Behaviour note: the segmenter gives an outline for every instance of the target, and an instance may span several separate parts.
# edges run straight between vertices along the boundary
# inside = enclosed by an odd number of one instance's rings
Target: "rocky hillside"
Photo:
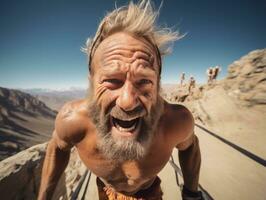
[[[227,78],[223,82],[224,89],[231,95],[237,98],[238,100],[243,101],[248,105],[252,106],[257,105],[266,104],[266,49],[261,50],[251,51],[248,55],[244,56],[240,59],[229,65],[228,70],[228,74]]]
[[[13,112],[20,112],[27,113],[33,115],[41,115],[49,117],[54,117],[55,113],[42,102],[37,99],[29,94],[22,92],[18,90],[9,89],[0,87],[0,102],[1,110],[0,114],[1,114],[3,119],[4,118],[6,114],[6,117]]]
[[[266,150],[265,146],[266,136],[265,132],[266,128],[265,118],[266,120],[266,49],[253,51],[228,66],[228,74],[226,78],[222,80],[216,81],[211,84],[205,85],[197,85],[190,94],[186,87],[175,87],[175,89],[169,90],[164,90],[163,94],[166,99],[171,102],[176,102],[184,104],[191,110],[197,123],[203,125],[210,130],[218,134],[228,140],[266,159]]]
[[[0,87],[0,131],[1,135],[0,140],[0,160],[1,160],[22,150],[31,146],[48,140],[52,132],[53,128],[54,119],[57,113],[45,105],[45,104],[29,94],[16,90],[9,89]]]
[[[46,147],[47,145],[44,143],[32,147],[19,153],[4,160],[0,162],[0,189],[1,199],[7,200],[16,199],[30,200],[37,199],[38,190],[40,185],[41,171],[45,153]],[[71,155],[69,164],[59,181],[59,183],[55,191],[55,195],[53,196],[52,200],[65,199],[69,199],[77,187],[80,180],[86,169],[86,168],[81,161],[78,156],[77,151],[73,148]]]

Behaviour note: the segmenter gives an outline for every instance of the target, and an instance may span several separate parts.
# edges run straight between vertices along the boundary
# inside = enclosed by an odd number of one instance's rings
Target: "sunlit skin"
[[[114,106],[118,106],[125,111],[130,111],[139,106],[143,107],[145,111],[144,115],[149,115],[152,107],[156,102],[161,101],[163,106],[159,121],[154,130],[152,141],[144,157],[140,159],[131,160],[122,162],[106,158],[99,150],[97,146],[98,138],[97,130],[91,119],[88,109],[88,99],[81,100],[68,103],[63,107],[56,118],[55,129],[52,139],[49,143],[42,173],[42,179],[39,196],[39,199],[48,199],[53,191],[52,187],[46,186],[54,180],[49,174],[54,173],[54,177],[59,176],[67,163],[71,147],[76,146],[81,159],[87,167],[107,185],[109,185],[117,191],[128,195],[133,194],[142,189],[148,188],[153,182],[157,175],[167,163],[172,152],[175,147],[180,150],[180,162],[184,177],[186,186],[193,191],[197,191],[199,173],[200,157],[197,139],[194,134],[194,122],[191,114],[184,106],[170,104],[163,100],[159,94],[159,71],[158,60],[155,48],[147,40],[122,32],[118,32],[113,34],[100,43],[95,52],[92,62],[92,68],[91,81],[93,84],[93,99],[103,111],[110,109]],[[116,140],[123,139],[135,139],[141,132],[137,128],[131,131],[120,131],[110,120],[112,137]],[[58,162],[50,158],[57,157]],[[57,169],[52,172],[52,169]]]
[[[154,47],[145,41],[145,43],[138,40],[133,37],[120,32],[111,36],[104,40],[97,49],[92,63],[93,67],[93,76],[94,94],[99,105],[105,110],[113,102],[125,111],[130,111],[139,106],[143,106],[147,114],[150,113],[151,106],[157,101],[158,81],[158,68],[156,60],[154,58]],[[112,134],[122,136],[117,129],[113,127]],[[123,135],[136,137],[138,133],[132,135],[124,131]]]

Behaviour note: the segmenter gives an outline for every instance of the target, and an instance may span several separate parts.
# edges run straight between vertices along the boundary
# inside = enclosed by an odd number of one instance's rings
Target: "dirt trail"
[[[202,156],[202,162],[201,171],[200,182],[205,189],[209,192],[214,199],[218,199],[235,200],[235,199],[248,200],[252,199],[255,200],[261,200],[265,199],[266,177],[266,168],[240,153],[212,136],[208,134],[204,131],[198,128],[197,127],[195,131],[199,139]]]

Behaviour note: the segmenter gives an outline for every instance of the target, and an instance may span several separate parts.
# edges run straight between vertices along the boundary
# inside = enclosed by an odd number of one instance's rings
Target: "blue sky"
[[[93,36],[102,17],[115,6],[115,1],[108,0],[79,0],[75,1],[71,0],[28,0],[22,1],[0,0],[0,86],[12,88],[50,88],[87,87],[87,58],[80,50],[88,37]],[[266,48],[266,0],[226,0],[222,1],[208,0],[165,0],[157,23],[178,29],[182,33],[186,33],[186,37],[175,43],[172,54],[163,59],[162,83],[177,83],[181,72],[194,76],[198,82],[206,81],[205,72],[207,67],[217,65],[222,66],[222,73],[219,78],[225,77],[227,72],[227,66],[252,50]],[[117,5],[123,5],[129,1],[117,0]],[[155,1],[157,9],[161,1]]]

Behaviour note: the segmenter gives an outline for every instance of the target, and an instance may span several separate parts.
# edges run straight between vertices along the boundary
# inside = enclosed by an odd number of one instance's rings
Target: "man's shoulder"
[[[55,130],[59,138],[67,142],[73,143],[77,142],[83,138],[87,130],[89,122],[88,112],[87,105],[87,101],[83,99],[84,100],[77,100],[65,103],[60,110],[56,118],[55,125]]]
[[[88,104],[87,100],[83,99],[79,99],[81,100],[76,100],[65,103],[59,111],[57,117],[68,120],[75,119],[75,118],[83,115],[88,113]]]
[[[165,121],[168,132],[170,132],[171,138],[176,141],[176,145],[177,145],[185,141],[191,137],[194,133],[194,119],[192,114],[189,110],[188,108],[183,105],[179,104],[175,104],[167,103],[166,101],[165,108]]]
[[[174,104],[166,102],[165,101],[165,105],[167,116],[173,119],[174,119],[175,122],[179,122],[181,120],[182,122],[193,123],[193,118],[192,114],[189,110],[188,108],[183,105],[179,104]]]

